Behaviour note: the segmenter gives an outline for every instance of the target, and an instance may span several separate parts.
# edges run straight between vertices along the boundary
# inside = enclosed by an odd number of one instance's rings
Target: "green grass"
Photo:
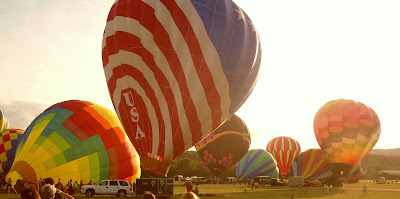
[[[283,199],[290,199],[292,195],[294,199],[301,198],[308,199],[319,198],[338,199],[357,198],[355,199],[364,198],[372,199],[389,198],[400,198],[400,183],[396,184],[376,184],[369,181],[363,181],[356,184],[347,184],[342,188],[334,187],[331,193],[326,195],[322,187],[301,187],[297,188],[285,187],[273,187],[267,186],[252,190],[249,188],[247,193],[244,193],[243,186],[227,184],[213,185],[215,184],[204,184],[200,185],[200,194],[208,193],[212,194],[225,195],[233,199],[243,199],[247,198],[256,199],[272,198]],[[182,183],[177,183],[174,188],[174,193],[179,194],[184,193],[186,190]],[[20,198],[20,195],[10,194],[6,194],[0,194],[0,198],[7,198],[9,199]],[[368,195],[362,196],[361,188],[363,187],[364,182],[366,182],[368,187]],[[97,196],[90,199],[115,198],[115,196]],[[216,199],[219,197],[209,197],[201,196],[200,199]],[[73,196],[78,199],[87,199],[87,196]],[[180,197],[176,196],[172,199],[179,199]],[[130,196],[126,198],[134,198],[136,197]],[[376,190],[378,189],[386,189],[384,190]]]

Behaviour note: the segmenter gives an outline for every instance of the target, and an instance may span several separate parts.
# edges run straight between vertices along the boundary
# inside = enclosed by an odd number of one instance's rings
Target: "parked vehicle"
[[[254,177],[254,182],[256,182],[263,186],[265,186],[267,184],[271,184],[271,177],[269,176],[258,176]]]
[[[127,180],[104,180],[99,183],[95,185],[86,185],[82,186],[81,191],[81,193],[86,194],[87,197],[91,197],[95,195],[115,195],[118,197],[124,197],[128,194],[133,194],[132,189],[132,187]]]
[[[208,183],[209,181],[207,178],[203,177],[198,177],[198,179],[199,183],[204,184],[204,183]]]
[[[203,177],[195,177],[191,179],[192,184],[193,183],[197,183],[202,184],[210,182],[209,181],[207,178]]]
[[[271,186],[284,186],[285,184],[285,182],[283,180],[275,178],[272,178],[271,181]]]
[[[304,186],[316,187],[323,186],[321,182],[318,180],[308,180],[310,181],[305,181],[304,184]]]
[[[184,179],[182,175],[175,175],[174,178],[175,181],[184,181]]]
[[[377,184],[386,184],[386,180],[385,177],[379,177],[376,181]]]

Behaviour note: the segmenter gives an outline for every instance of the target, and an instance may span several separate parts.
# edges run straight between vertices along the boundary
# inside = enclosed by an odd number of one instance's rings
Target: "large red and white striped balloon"
[[[104,70],[110,94],[116,111],[130,139],[141,157],[142,170],[165,176],[173,160],[205,137],[231,116],[244,102],[254,88],[257,79],[261,56],[261,49],[258,35],[249,17],[235,4],[230,0],[175,0],[117,0],[110,10],[103,38],[102,53]]]

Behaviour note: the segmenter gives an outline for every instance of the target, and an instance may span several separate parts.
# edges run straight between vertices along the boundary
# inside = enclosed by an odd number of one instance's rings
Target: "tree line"
[[[188,151],[174,161],[168,173],[168,177],[172,177],[176,175],[182,175],[186,177],[195,176],[209,177],[213,175],[208,168],[204,163],[199,156],[196,151]],[[366,171],[366,174],[361,179],[371,179],[376,178],[383,175],[387,178],[391,179],[391,178],[395,179],[399,176],[389,176],[380,172],[383,170],[400,170],[400,156],[392,156],[382,155],[370,154],[365,157],[361,163],[361,167],[363,171]],[[226,171],[222,173],[217,177],[221,178],[226,177],[236,177],[236,164]]]

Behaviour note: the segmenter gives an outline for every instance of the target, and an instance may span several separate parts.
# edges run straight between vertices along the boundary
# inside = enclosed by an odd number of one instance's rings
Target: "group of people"
[[[332,192],[333,186],[332,184],[328,185],[329,184],[324,184],[324,186],[325,194],[329,194],[330,192],[331,190]]]
[[[24,184],[24,188],[26,188],[21,191],[21,198],[24,199],[63,199],[61,198],[68,199],[74,199],[74,197],[66,193],[62,190],[56,187],[59,183],[58,182],[56,186],[53,178],[47,178],[43,180],[41,180],[40,184],[39,191],[35,189],[28,186],[28,182]]]
[[[193,186],[191,181],[188,181],[183,185],[186,186],[187,192],[194,192],[195,194],[199,194],[199,183],[196,182],[196,184],[194,188],[194,189],[193,191]]]
[[[73,181],[71,178],[67,183],[65,187],[60,178],[58,179],[58,183],[54,186],[58,189],[63,191],[68,192],[68,194],[72,195],[77,194],[81,193],[80,192],[81,187],[85,185],[84,184],[82,180],[81,180],[79,184],[77,181]],[[43,179],[41,177],[38,182],[38,185],[39,189],[45,185],[45,183]],[[93,180],[90,180],[88,183],[88,185],[93,185]]]

